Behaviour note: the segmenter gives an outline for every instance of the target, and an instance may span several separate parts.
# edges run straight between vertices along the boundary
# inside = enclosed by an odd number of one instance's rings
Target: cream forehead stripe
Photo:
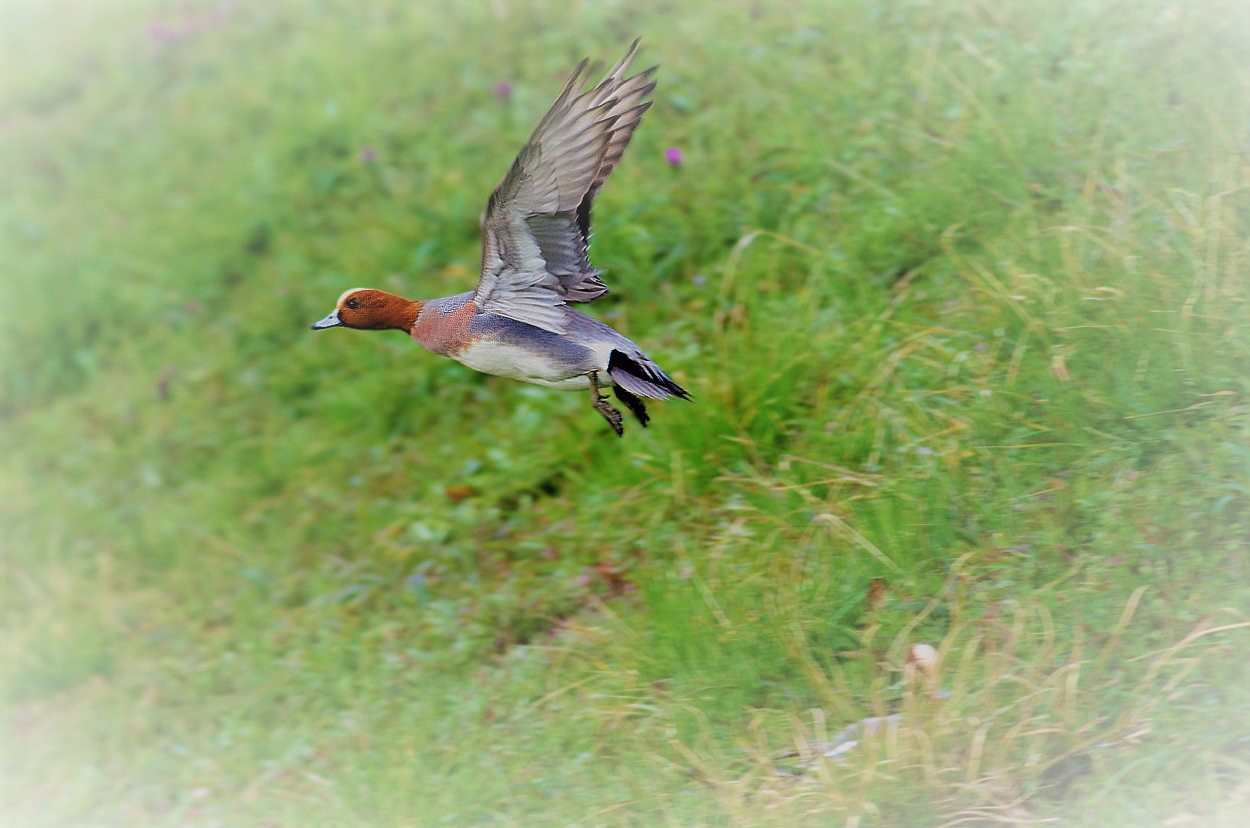
[[[354,288],[346,290],[342,293],[336,302],[336,307],[342,304],[345,299],[350,295],[357,292],[368,290],[367,288]]]

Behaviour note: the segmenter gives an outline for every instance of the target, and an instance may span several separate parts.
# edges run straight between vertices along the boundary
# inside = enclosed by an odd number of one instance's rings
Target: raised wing
[[[619,63],[592,89],[584,90],[585,60],[578,66],[490,198],[482,220],[483,246],[482,272],[473,301],[481,309],[559,333],[565,332],[561,306],[567,302],[588,302],[608,292],[588,258],[591,203],[619,161],[650,102],[656,67],[625,78],[639,41],[635,40]]]

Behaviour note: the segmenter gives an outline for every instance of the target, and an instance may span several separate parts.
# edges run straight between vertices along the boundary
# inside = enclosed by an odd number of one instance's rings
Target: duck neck
[[[378,329],[385,330],[401,330],[410,335],[422,310],[423,302],[404,299],[400,297],[395,297],[395,301],[389,302],[379,321]]]

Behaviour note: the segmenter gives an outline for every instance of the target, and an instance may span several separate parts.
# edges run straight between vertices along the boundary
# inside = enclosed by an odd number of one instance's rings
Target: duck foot
[[[623,418],[620,412],[609,403],[608,399],[599,392],[597,372],[590,372],[588,376],[592,394],[594,407],[607,421],[619,438],[623,436]]]
[[[628,391],[623,388],[618,384],[613,387],[613,392],[620,401],[622,401],[645,429],[650,419],[643,402],[639,397]]]

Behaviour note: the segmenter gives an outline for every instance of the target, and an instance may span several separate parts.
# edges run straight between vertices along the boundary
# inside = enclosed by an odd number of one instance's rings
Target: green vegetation
[[[776,825],[988,823],[1241,825],[1250,802],[1250,286],[1250,8],[1241,3],[815,2],[443,4],[72,2],[12,1],[0,13],[0,258],[3,262],[2,657],[4,825]],[[598,206],[594,255],[615,291],[590,309],[640,341],[697,400],[653,406],[654,424],[616,439],[584,398],[478,375],[394,335],[307,331],[345,288],[369,284],[418,298],[466,290],[475,280],[478,211],[532,125],[581,55],[613,60],[635,34],[662,69],[656,104]],[[940,700],[904,664],[917,641],[941,649]],[[837,760],[818,756],[848,724],[901,712]]]

